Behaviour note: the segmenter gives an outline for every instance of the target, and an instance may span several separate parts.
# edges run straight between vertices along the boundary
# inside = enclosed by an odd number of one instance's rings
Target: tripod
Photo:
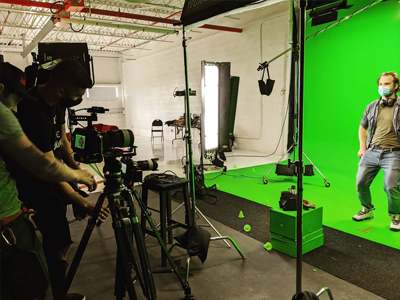
[[[133,203],[132,193],[121,185],[121,163],[116,159],[118,155],[105,156],[105,164],[104,168],[105,178],[105,187],[98,199],[92,215],[88,220],[88,224],[82,238],[72,262],[66,278],[63,284],[62,295],[65,296],[69,289],[89,240],[104,201],[107,197],[112,219],[112,224],[114,229],[117,247],[117,260],[116,265],[114,294],[118,300],[125,298],[125,290],[128,291],[129,299],[137,299],[134,283],[134,279],[138,279],[144,295],[148,299],[157,299],[155,287],[143,236],[138,219],[137,213]],[[133,245],[133,236],[135,238],[136,250]],[[136,274],[135,278],[132,277],[132,269]]]
[[[72,282],[95,225],[105,198],[108,199],[117,246],[117,257],[114,294],[117,300],[122,300],[125,296],[125,291],[128,291],[129,299],[134,300],[138,299],[136,293],[134,285],[134,279],[138,279],[144,296],[150,300],[157,299],[156,291],[142,231],[134,204],[133,199],[135,198],[141,207],[142,213],[147,219],[155,233],[160,244],[166,253],[167,257],[185,292],[185,300],[194,299],[192,295],[188,283],[182,280],[177,272],[177,268],[170,255],[144,205],[136,191],[133,189],[128,189],[123,186],[121,182],[121,162],[116,159],[119,155],[108,155],[104,157],[105,159],[105,165],[104,169],[105,177],[105,187],[98,199],[92,215],[89,219],[86,229],[77,250],[66,278],[63,284],[62,297],[67,294]],[[132,270],[135,271],[136,276],[132,279]],[[135,238],[136,250],[133,244],[133,236]]]

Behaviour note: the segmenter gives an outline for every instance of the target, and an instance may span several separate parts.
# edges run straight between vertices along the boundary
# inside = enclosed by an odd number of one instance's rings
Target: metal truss
[[[111,28],[85,25],[81,31],[81,26],[73,23],[72,28],[79,32],[75,32],[69,27],[55,27],[45,38],[42,42],[87,42],[90,50],[104,52],[126,52],[133,49],[142,50],[150,50],[148,47],[149,43],[154,42],[173,43],[167,39],[170,35],[129,30],[117,28]],[[123,13],[140,15],[175,20],[179,20],[181,10],[185,0],[169,0],[159,1],[153,0],[146,3],[133,3],[120,0],[95,0],[93,1],[85,1],[86,8],[90,8],[88,13],[71,13],[71,18],[76,19],[134,25],[136,26],[169,29],[173,28],[177,30],[172,24],[118,17],[118,13]],[[0,45],[3,51],[7,48],[24,47],[31,42],[52,15],[49,9],[6,4],[0,3],[0,30],[3,29],[0,35]],[[90,14],[90,9],[96,9],[111,12],[115,12],[115,16],[95,14]],[[49,0],[33,0],[48,3],[52,3],[55,1]]]

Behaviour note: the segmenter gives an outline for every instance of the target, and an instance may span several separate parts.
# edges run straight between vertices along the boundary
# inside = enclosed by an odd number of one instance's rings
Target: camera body
[[[84,129],[80,128],[76,128],[71,136],[71,145],[73,150],[75,154],[75,160],[80,162],[87,163],[92,163],[101,162],[103,159],[103,147],[102,136],[98,134],[95,130]]]
[[[95,128],[92,124],[93,121],[97,121],[97,113],[103,113],[108,110],[101,107],[93,107],[86,110],[92,115],[80,116],[75,115],[75,111],[71,109],[69,117],[71,125],[77,125],[79,120],[88,122],[88,126],[85,128],[76,128],[71,135],[71,145],[75,155],[75,160],[81,162],[89,164],[90,163],[103,162],[103,155],[110,155],[123,153],[127,148],[129,152],[132,149],[134,141],[134,136],[132,131],[127,129],[102,132],[97,132]]]
[[[122,169],[121,167],[122,174],[122,178],[124,181],[124,185],[128,187],[133,187],[134,183],[143,181],[143,171],[148,171],[146,170],[152,171],[157,170],[158,166],[158,158],[148,159],[150,160],[135,161],[130,157],[121,158]]]

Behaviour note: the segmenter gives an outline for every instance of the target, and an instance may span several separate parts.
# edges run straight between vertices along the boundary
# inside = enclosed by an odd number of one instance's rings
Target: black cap
[[[25,92],[26,76],[24,72],[18,68],[11,64],[7,62],[0,62],[0,83],[4,85],[7,89],[22,96],[26,99],[33,101],[37,101],[37,99],[30,95]]]

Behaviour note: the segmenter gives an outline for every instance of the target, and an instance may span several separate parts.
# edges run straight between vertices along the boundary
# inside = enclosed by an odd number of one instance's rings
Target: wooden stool
[[[170,183],[165,183],[143,182],[142,187],[142,199],[145,206],[148,207],[148,191],[150,190],[158,193],[160,201],[160,210],[150,209],[160,213],[160,235],[166,245],[166,235],[168,231],[168,243],[172,243],[172,229],[179,227],[185,228],[186,229],[190,227],[193,223],[194,218],[190,203],[190,197],[188,189],[188,180],[179,178],[177,181]],[[183,193],[184,203],[186,212],[185,215],[185,224],[172,219],[171,200],[171,193],[180,189]],[[144,234],[146,233],[150,235],[155,236],[154,232],[149,228],[146,227],[146,220],[142,215],[141,222],[141,226]],[[161,251],[162,267],[166,267],[166,256],[162,248]]]

